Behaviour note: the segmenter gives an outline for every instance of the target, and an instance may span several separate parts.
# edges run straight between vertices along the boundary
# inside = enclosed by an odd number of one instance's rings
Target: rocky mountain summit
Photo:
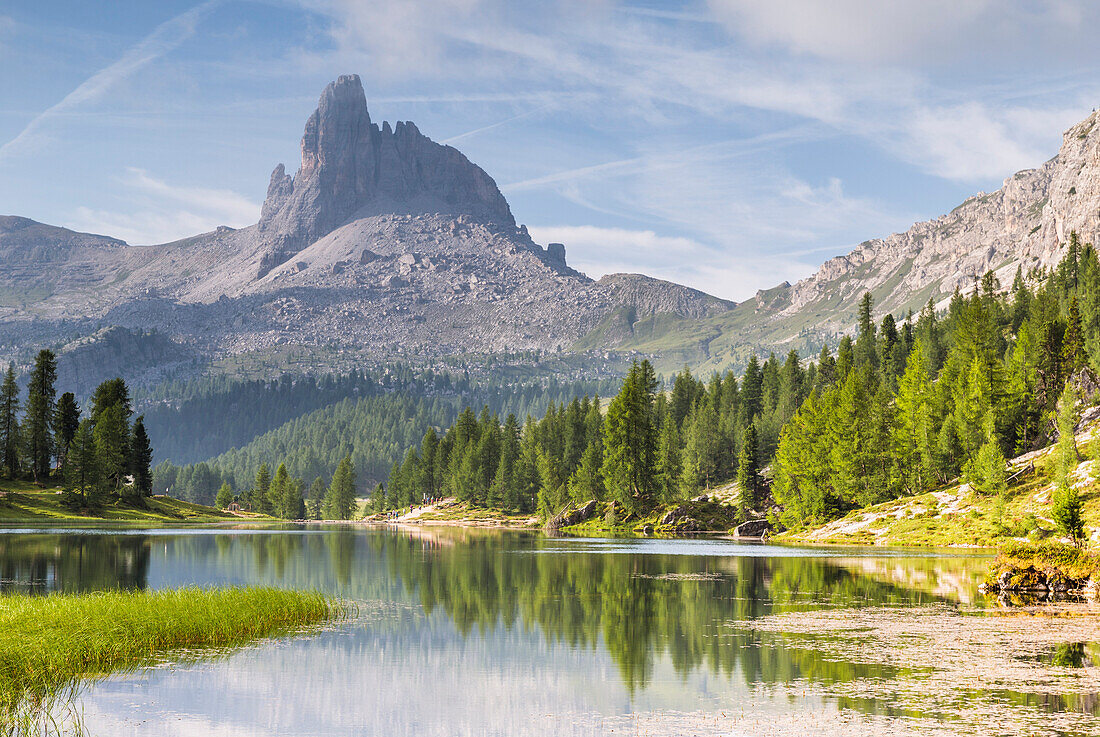
[[[118,326],[141,336],[153,330],[210,357],[277,350],[277,346],[348,346],[380,356],[567,349],[613,311],[626,305],[640,317],[668,311],[694,320],[727,311],[735,305],[686,287],[638,275],[620,274],[596,282],[568,266],[563,244],[538,245],[516,221],[492,177],[454,148],[433,142],[409,122],[375,124],[371,121],[359,76],[349,74],[328,85],[304,128],[299,169],[291,176],[282,164],[274,168],[258,224],[240,230],[226,227],[169,244],[133,248],[116,239],[77,233],[17,218],[0,219],[0,255],[20,255],[0,261],[0,354],[12,355],[29,345],[77,339],[86,370],[91,345],[107,326]]]

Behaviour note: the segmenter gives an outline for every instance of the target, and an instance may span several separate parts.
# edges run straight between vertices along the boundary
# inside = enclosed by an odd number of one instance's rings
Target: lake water
[[[351,735],[407,736],[497,735],[1100,734],[1096,617],[1048,618],[1005,616],[976,591],[989,560],[979,555],[914,553],[871,549],[815,549],[744,544],[718,539],[677,540],[552,538],[530,533],[448,528],[384,529],[289,527],[282,528],[124,531],[0,530],[0,588],[35,592],[257,584],[325,590],[356,604],[354,616],[320,632],[264,643],[216,659],[173,663],[93,684],[81,696],[85,727],[94,735]]]

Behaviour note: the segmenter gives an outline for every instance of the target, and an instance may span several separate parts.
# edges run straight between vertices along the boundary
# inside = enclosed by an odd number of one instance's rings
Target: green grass
[[[321,594],[265,588],[235,588],[208,590],[189,588],[179,590],[126,592],[116,591],[86,594],[14,595],[0,596],[0,734],[42,734],[63,731],[57,708],[85,682],[155,664],[171,654],[197,655],[202,652],[220,652],[264,638],[284,634],[343,615],[343,605]]]
[[[854,511],[828,524],[787,532],[777,538],[791,542],[918,547],[996,547],[1027,540],[1034,542],[1058,536],[1052,517],[1051,505],[1054,461],[1049,449],[1034,460],[1036,470],[1015,482],[1002,498],[982,495],[961,487],[957,481],[933,492],[899,498]],[[1100,527],[1100,480],[1081,484],[1079,490],[1086,527],[1090,529]]]
[[[1057,571],[1067,578],[1078,581],[1087,579],[1100,572],[1100,558],[1095,554],[1071,545],[1050,541],[1039,543],[1010,543],[1001,547],[993,564],[994,577],[1003,570],[1021,570],[1030,567],[1046,571]]]
[[[60,487],[41,488],[29,482],[17,481],[0,481],[0,523],[37,522],[100,522],[105,521],[135,523],[208,523],[242,519],[237,516],[215,508],[161,496],[146,498],[143,507],[128,504],[117,498],[110,501],[97,514],[80,514],[61,505]]]

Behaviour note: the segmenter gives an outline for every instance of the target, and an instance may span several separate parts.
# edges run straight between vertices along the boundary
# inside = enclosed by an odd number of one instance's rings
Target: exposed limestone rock
[[[966,292],[984,272],[992,269],[1004,285],[1010,284],[1018,267],[1026,273],[1032,266],[1056,264],[1072,230],[1077,232],[1083,242],[1100,243],[1100,112],[1096,112],[1064,133],[1062,147],[1055,157],[1036,169],[1023,170],[1005,180],[1001,190],[970,197],[950,213],[930,221],[918,223],[905,232],[866,241],[847,254],[828,260],[814,275],[784,290],[776,318],[807,312],[829,301],[828,321],[836,328],[847,329],[851,323],[851,311],[866,290],[875,294],[877,311],[898,313],[910,308],[917,310],[931,297],[938,303],[948,298],[956,287]],[[835,307],[838,296],[843,306]]]

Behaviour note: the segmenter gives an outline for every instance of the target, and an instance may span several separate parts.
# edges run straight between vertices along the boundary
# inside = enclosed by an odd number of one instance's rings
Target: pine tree
[[[1083,503],[1075,486],[1070,485],[1064,488],[1060,488],[1055,491],[1052,501],[1051,515],[1061,533],[1070,538],[1074,545],[1081,547],[1085,538],[1085,532],[1083,520]]]
[[[290,477],[285,462],[278,465],[268,490],[268,506],[272,511],[272,515],[287,519],[289,511],[286,507],[286,500],[290,483]]]
[[[717,411],[708,397],[704,397],[697,402],[684,425],[684,461],[691,464],[694,472],[698,473],[702,483],[709,489],[714,480],[719,468],[720,436]]]
[[[672,417],[668,416],[662,423],[658,441],[657,460],[657,483],[660,496],[665,503],[672,503],[680,498],[680,486],[682,470],[681,455],[681,442]]]
[[[1080,311],[1078,305],[1078,300],[1074,296],[1070,307],[1067,322],[1067,326],[1062,343],[1062,360],[1063,370],[1066,376],[1071,376],[1087,363],[1087,356],[1084,345],[1084,338]]]
[[[590,500],[602,500],[604,496],[604,484],[601,472],[602,460],[600,444],[591,444],[586,447],[579,466],[571,478],[569,484],[570,495],[576,503],[582,504]]]
[[[995,432],[992,413],[988,413],[985,422],[985,441],[975,456],[964,465],[963,478],[978,493],[986,496],[1003,495],[1007,489],[1006,461],[1001,451]]]
[[[89,418],[80,423],[73,439],[70,451],[62,468],[63,485],[63,501],[71,510],[95,510],[102,506],[104,493],[104,486],[99,454],[96,447],[92,423]]]
[[[751,423],[754,419],[763,410],[763,375],[756,354],[752,353],[748,361],[741,385],[738,425],[744,427]]]
[[[842,384],[847,378],[854,365],[854,345],[851,337],[845,335],[838,345],[835,372],[835,381]]]
[[[517,467],[520,460],[521,451],[519,435],[520,431],[516,414],[509,414],[502,429],[500,445],[500,456],[495,476],[491,485],[492,497],[497,500],[503,509],[513,511],[518,510],[520,505],[517,475]]]
[[[234,499],[231,487],[227,482],[224,482],[219,489],[215,499],[215,506],[221,509],[226,509],[233,503]]]
[[[18,415],[20,407],[19,392],[13,364],[9,364],[3,382],[0,386],[0,462],[8,477],[14,479],[19,474],[20,446],[20,432]]]
[[[640,363],[634,362],[626,377],[622,389],[609,406],[605,424],[605,445],[603,474],[608,491],[629,511],[648,508],[654,488],[656,445],[656,430],[653,406],[657,382],[651,365],[645,360]]]
[[[836,361],[832,356],[827,346],[823,346],[818,358],[816,380],[814,384],[818,391],[822,392],[834,383],[836,379]]]
[[[73,393],[65,392],[58,400],[55,412],[55,446],[57,454],[58,467],[62,466],[80,423],[80,411]]]
[[[689,369],[685,366],[683,370],[675,377],[670,399],[669,411],[678,430],[682,428],[683,422],[690,412],[692,407],[702,392],[702,388],[692,375]]]
[[[306,502],[307,514],[310,519],[319,519],[321,515],[321,509],[325,495],[326,487],[324,480],[321,476],[317,476],[311,484]],[[381,511],[382,507],[376,499],[375,504],[374,511]],[[377,487],[383,487],[380,483]]]
[[[116,404],[105,409],[94,423],[94,434],[95,442],[105,480],[115,490],[120,489],[129,470],[130,446],[127,428],[122,405]]]
[[[746,516],[749,510],[758,510],[763,500],[761,494],[763,483],[760,473],[757,432],[754,425],[749,425],[745,431],[741,445],[741,450],[738,461],[737,482],[740,490],[739,505],[742,516]]]
[[[350,456],[346,456],[338,465],[324,499],[322,507],[323,516],[327,519],[336,519],[343,520],[350,519],[355,511],[356,504],[355,491],[355,475]]]
[[[914,493],[922,491],[931,485],[935,466],[936,416],[934,405],[934,388],[929,372],[923,341],[919,339],[908,358],[906,369],[899,383],[895,402],[898,410],[897,441],[898,453],[907,477],[909,490]]]
[[[538,512],[541,519],[548,520],[564,510],[569,500],[561,467],[557,460],[540,448],[537,457],[539,477],[538,504]]]
[[[136,497],[148,497],[152,495],[152,480],[151,467],[153,452],[148,435],[145,428],[143,417],[138,417],[134,424],[130,444],[129,471],[133,478],[133,488]]]
[[[284,493],[281,505],[281,516],[286,519],[295,520],[304,519],[306,515],[306,510],[303,496],[301,480],[296,478],[290,478],[283,486]]]
[[[49,476],[53,447],[55,398],[56,394],[55,384],[57,375],[56,366],[56,358],[52,351],[43,348],[37,355],[29,384],[23,435],[26,443],[33,481],[40,484],[45,483]]]
[[[269,492],[271,484],[271,477],[270,470],[265,462],[257,470],[253,486],[249,493],[249,503],[252,511],[266,514],[272,511],[268,507]]]
[[[861,299],[859,308],[857,340],[855,346],[854,358],[856,367],[869,366],[876,369],[878,365],[878,356],[876,349],[875,325],[872,318],[873,299],[870,292],[866,292]]]
[[[91,416],[93,423],[97,422],[102,414],[112,406],[121,406],[124,419],[128,422],[129,418],[133,414],[128,387],[123,379],[119,377],[107,380],[98,385],[92,395],[91,400],[92,407]]]

